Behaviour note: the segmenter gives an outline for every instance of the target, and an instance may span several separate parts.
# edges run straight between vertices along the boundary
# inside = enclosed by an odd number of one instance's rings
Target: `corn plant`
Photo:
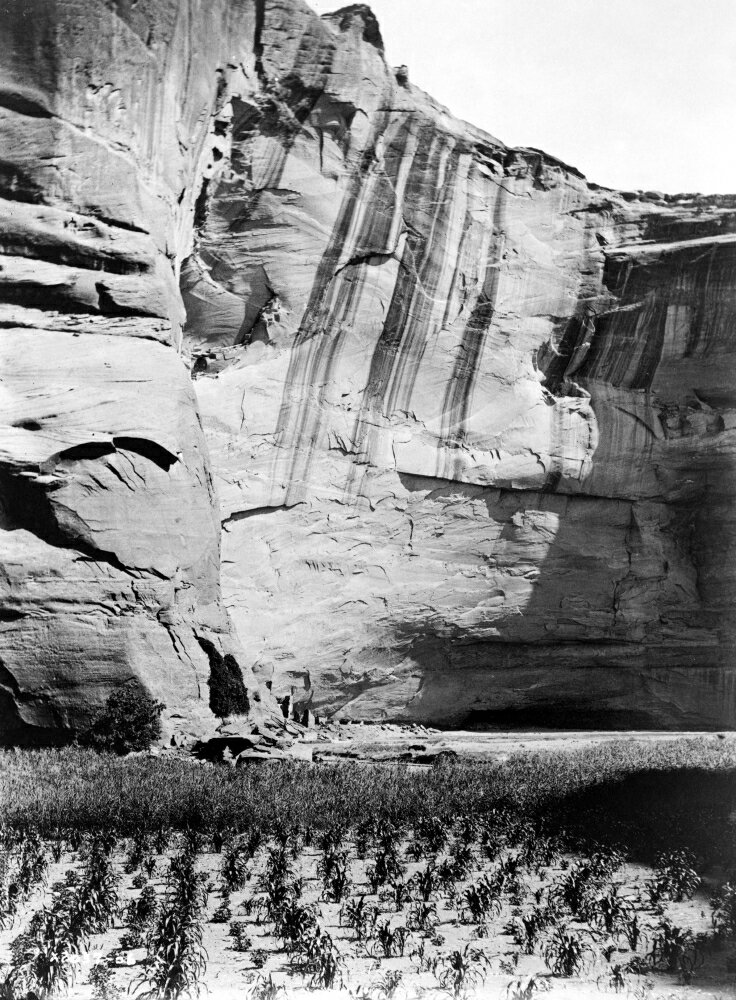
[[[409,930],[430,933],[437,925],[439,921],[437,914],[437,908],[435,903],[422,900],[418,900],[411,906],[407,915],[407,926]]]
[[[227,844],[222,854],[222,861],[220,867],[220,876],[223,884],[228,892],[243,890],[249,874],[246,859],[244,854],[237,844],[231,842]]]
[[[413,948],[410,953],[409,958],[415,965],[418,972],[423,973],[429,972],[434,975],[440,961],[441,956],[435,952],[428,950],[428,945],[426,940],[420,940]]]
[[[136,831],[131,840],[127,853],[124,865],[124,870],[127,874],[131,874],[139,869],[145,857],[150,852],[150,837],[144,829],[143,831]]]
[[[348,856],[346,851],[332,847],[324,852],[318,863],[317,872],[318,876],[322,881],[323,887],[322,898],[328,901],[340,903],[346,895],[351,883],[350,877]]]
[[[556,975],[567,977],[580,975],[587,967],[592,957],[592,950],[580,933],[566,932],[563,928],[557,927],[543,949],[544,961],[548,968]]]
[[[634,914],[631,900],[621,895],[617,886],[613,883],[605,893],[595,897],[587,908],[587,915],[590,922],[610,935],[618,936],[625,933],[630,927],[631,918]]]
[[[180,997],[198,997],[201,987],[201,980],[206,969],[207,955],[202,943],[202,919],[207,899],[204,876],[195,871],[195,857],[191,841],[188,837],[185,841],[183,853],[171,859],[166,898],[159,909],[148,937],[146,963],[134,991],[146,1000],[175,1000]]]
[[[125,922],[128,928],[123,946],[133,948],[142,946],[149,931],[156,913],[156,899],[155,892],[151,886],[145,886],[139,897],[130,900],[125,910]]]
[[[440,889],[440,882],[437,868],[431,861],[425,868],[415,873],[410,881],[413,887],[419,894],[422,900],[426,902],[430,900]]]
[[[303,905],[294,900],[289,900],[277,914],[275,920],[275,934],[283,943],[288,953],[301,952],[306,941],[317,926],[316,915],[313,907]]]
[[[225,923],[229,922],[232,916],[232,912],[230,904],[230,892],[225,888],[222,893],[220,905],[215,910],[211,919],[211,923]]]
[[[299,966],[303,973],[310,976],[310,987],[314,989],[331,989],[342,982],[342,971],[344,961],[330,934],[323,931],[315,921],[304,933],[296,945],[293,954],[292,961]]]
[[[93,1000],[121,1000],[122,996],[122,992],[113,982],[111,970],[107,964],[103,962],[98,962],[91,969],[89,975],[89,981],[93,988],[93,992],[92,996]]]
[[[554,885],[553,895],[575,915],[583,919],[588,919],[590,909],[598,892],[609,878],[611,873],[607,861],[602,855],[575,863],[568,870],[561,880]]]
[[[506,990],[506,996],[507,1000],[532,1000],[538,992],[549,990],[549,985],[547,981],[536,976],[528,976],[530,977],[520,978],[508,984]]]
[[[353,844],[356,855],[359,859],[365,859],[367,855],[374,836],[375,823],[373,817],[369,817],[356,825],[353,832]]]
[[[404,873],[406,867],[399,856],[397,846],[392,841],[382,841],[376,853],[373,865],[368,867],[366,872],[373,894],[378,893],[380,887],[393,880],[400,878]]]
[[[470,990],[474,989],[485,981],[489,966],[488,958],[483,951],[466,946],[463,951],[454,950],[441,958],[435,971],[435,975],[441,988],[450,993],[454,1000],[459,1000]]]
[[[694,858],[691,852],[683,850],[659,854],[655,866],[655,878],[647,884],[652,902],[656,903],[663,899],[670,899],[678,902],[684,899],[691,899],[702,881],[694,867]]]
[[[473,850],[470,844],[457,840],[453,846],[449,862],[452,867],[453,874],[456,882],[466,879],[469,875],[475,861]]]
[[[198,997],[201,989],[200,983],[206,968],[207,957],[202,944],[202,929],[198,921],[187,919],[170,906],[164,906],[148,939],[146,965],[134,992],[147,1000],[176,1000],[181,997]]]
[[[731,937],[736,935],[736,884],[728,882],[719,888],[710,901],[713,910],[711,920],[715,934],[721,937]]]
[[[409,933],[408,928],[404,926],[391,927],[391,922],[387,919],[376,923],[373,934],[371,953],[374,954],[378,951],[384,958],[403,957]]]
[[[527,913],[523,913],[513,919],[507,930],[512,936],[516,944],[527,954],[533,954],[536,946],[544,931],[554,922],[554,918],[546,907],[537,906]]]
[[[79,956],[86,943],[82,936],[77,936],[71,926],[68,912],[62,908],[44,908],[34,914],[26,930],[13,943],[11,969],[7,980],[11,996],[16,997],[37,995],[48,996],[61,989],[68,989],[73,983]]]
[[[15,877],[15,881],[22,899],[26,899],[38,885],[45,885],[48,866],[48,860],[43,843],[36,831],[28,832],[22,842]]]
[[[606,987],[616,993],[619,993],[628,988],[629,982],[627,975],[627,967],[618,963],[610,966],[606,973],[598,978],[597,983],[600,989]]]
[[[411,884],[399,879],[391,881],[390,885],[384,891],[381,898],[389,902],[398,913],[412,897]]]
[[[112,925],[117,914],[119,899],[117,889],[119,879],[109,855],[93,851],[85,864],[76,888],[67,898],[67,906],[72,927],[82,935],[86,935],[104,932]]]
[[[268,849],[265,867],[261,880],[262,891],[268,891],[268,886],[276,884],[285,884],[294,879],[295,873],[290,861],[288,852],[283,845]]]
[[[361,942],[371,935],[379,914],[377,907],[366,902],[365,894],[348,900],[343,905],[340,912],[340,921],[354,931],[356,940]]]
[[[457,818],[455,825],[457,843],[466,848],[471,848],[476,842],[480,834],[480,830],[477,818],[470,814],[463,814]]]
[[[228,934],[233,940],[232,950],[239,952],[245,952],[250,950],[252,946],[252,942],[248,932],[248,925],[241,921],[232,921],[229,926]]]
[[[394,1000],[402,983],[403,975],[399,970],[388,970],[380,979],[365,986],[361,984],[355,994],[356,1000]]]
[[[702,963],[702,955],[696,939],[692,931],[678,926],[668,919],[664,919],[656,928],[652,938],[651,950],[648,956],[654,966],[672,972],[678,971],[687,982],[691,978],[694,972]]]
[[[270,973],[268,976],[260,975],[248,992],[248,1000],[277,1000],[281,996],[286,997],[286,990],[284,985],[275,983]]]
[[[461,912],[462,919],[466,922],[484,922],[490,917],[499,913],[501,909],[501,904],[496,887],[487,877],[483,876],[475,883],[468,886],[464,891],[462,895],[464,902]]]

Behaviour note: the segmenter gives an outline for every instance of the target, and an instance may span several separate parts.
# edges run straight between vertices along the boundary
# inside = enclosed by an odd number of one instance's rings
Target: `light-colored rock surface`
[[[377,47],[366,40],[360,13],[318,20],[293,4],[265,4],[263,71],[270,95],[234,102],[230,166],[211,192],[207,221],[183,275],[188,345],[209,367],[196,384],[223,510],[223,583],[225,599],[257,670],[280,692],[307,687],[316,711],[355,717],[544,724],[551,714],[573,725],[662,726],[731,725],[734,716],[732,522],[736,200],[620,194],[591,186],[575,171],[534,150],[513,150],[450,115],[412,85],[399,85]]]
[[[2,74],[0,81],[0,474],[2,572],[0,585],[0,741],[55,738],[65,729],[82,728],[114,687],[135,678],[166,705],[164,733],[177,741],[213,732],[219,723],[209,710],[207,643],[240,659],[252,696],[259,690],[220,604],[219,526],[208,456],[188,367],[177,353],[184,313],[178,286],[179,268],[191,245],[195,203],[212,160],[220,62],[251,49],[254,18],[249,5],[231,14],[227,3],[184,6],[174,2],[107,5],[74,0],[60,4],[25,1],[1,6]]]
[[[514,150],[451,115],[385,64],[378,27],[361,4],[320,19],[298,0],[146,2],[109,8],[80,0],[60,6],[37,1],[0,16],[9,54],[1,86],[3,143],[0,317],[12,377],[3,382],[3,474],[10,477],[13,613],[2,634],[9,698],[26,712],[79,711],[89,678],[129,670],[181,693],[183,716],[195,712],[208,664],[193,636],[200,628],[231,642],[218,603],[218,538],[211,507],[210,469],[222,512],[222,601],[237,627],[244,664],[303,709],[343,716],[543,725],[551,715],[574,726],[715,727],[734,725],[734,330],[736,326],[736,199],[616,193],[588,184],[578,172],[535,150]],[[60,559],[83,578],[57,603],[48,564]],[[16,512],[32,491],[54,531]],[[184,351],[192,356],[195,399],[178,348],[185,308]],[[54,658],[68,667],[51,681]]]

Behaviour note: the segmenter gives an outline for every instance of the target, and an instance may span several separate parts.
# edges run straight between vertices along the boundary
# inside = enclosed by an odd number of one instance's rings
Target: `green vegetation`
[[[351,989],[354,997],[390,997],[407,991],[409,976],[420,977],[432,997],[464,998],[487,986],[488,976],[504,976],[499,993],[525,1000],[542,992],[551,977],[580,978],[615,992],[635,992],[644,977],[669,977],[684,985],[701,978],[712,962],[728,965],[736,945],[736,891],[729,876],[736,868],[732,815],[736,806],[736,761],[729,745],[703,739],[640,747],[622,741],[582,753],[553,753],[513,758],[505,762],[446,762],[418,771],[402,765],[313,765],[279,761],[237,769],[170,756],[122,758],[81,748],[0,753],[0,931],[13,935],[11,961],[0,972],[1,1000],[52,996],[73,984],[93,939],[117,933],[121,949],[139,949],[141,956],[126,980],[117,962],[94,965],[95,998],[112,998],[126,985],[131,995],[156,1000],[195,997],[205,990],[213,940],[248,972],[253,996],[283,996],[282,976],[313,989]],[[378,974],[356,991],[355,967],[370,967]],[[520,978],[520,957],[537,969]]]
[[[620,741],[578,753],[551,753],[512,757],[506,762],[449,762],[418,772],[402,766],[347,764],[317,767],[298,762],[280,762],[236,770],[187,759],[137,757],[124,759],[79,748],[0,753],[0,823],[18,829],[32,828],[45,837],[71,827],[78,833],[114,829],[119,835],[149,833],[159,838],[165,830],[231,831],[255,837],[272,830],[315,832],[338,828],[355,830],[357,838],[378,829],[378,880],[397,877],[396,838],[410,828],[430,853],[440,847],[439,833],[431,834],[432,824],[440,822],[446,830],[457,815],[490,818],[500,809],[537,828],[543,819],[547,835],[563,829],[569,841],[631,844],[631,848],[650,852],[652,862],[660,852],[689,850],[698,855],[731,855],[733,844],[727,817],[736,806],[736,751],[730,744],[695,739],[640,747]],[[479,848],[493,854],[493,828],[488,823]]]
[[[80,735],[80,744],[99,750],[122,755],[135,751],[148,750],[161,736],[160,716],[164,705],[151,698],[143,688],[132,684],[116,690],[109,696],[104,707],[97,713],[89,729]]]

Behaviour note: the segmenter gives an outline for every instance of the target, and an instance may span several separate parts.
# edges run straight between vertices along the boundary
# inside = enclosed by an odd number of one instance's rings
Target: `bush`
[[[200,639],[200,645],[208,657],[210,665],[209,690],[209,706],[214,715],[220,718],[232,715],[247,714],[249,710],[249,702],[243,679],[241,668],[234,657],[230,653],[223,656],[210,640]]]
[[[80,742],[95,749],[123,755],[135,751],[146,750],[161,737],[161,725],[160,716],[165,706],[152,698],[137,684],[116,689],[109,697],[104,706],[97,714],[90,728],[80,737]]]

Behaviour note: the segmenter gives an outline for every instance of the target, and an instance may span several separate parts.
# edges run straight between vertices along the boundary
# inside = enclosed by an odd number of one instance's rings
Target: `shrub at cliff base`
[[[231,654],[222,655],[210,641],[200,639],[200,644],[208,656],[210,662],[209,693],[209,705],[212,712],[220,718],[232,715],[248,714],[249,703],[240,666]]]
[[[118,689],[111,694],[103,707],[97,714],[91,726],[80,738],[80,743],[88,747],[121,755],[136,751],[146,750],[161,737],[161,726],[160,715],[165,706],[151,697],[144,689],[137,685],[129,685]]]

